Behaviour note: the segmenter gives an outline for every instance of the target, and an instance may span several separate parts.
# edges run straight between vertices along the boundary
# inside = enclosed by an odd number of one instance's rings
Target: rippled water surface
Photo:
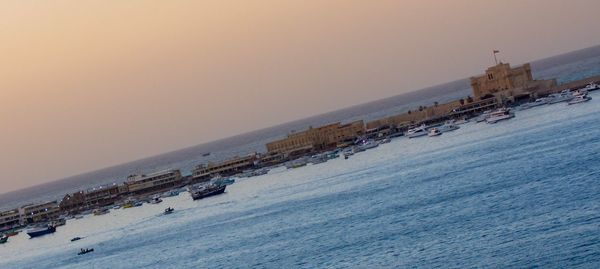
[[[225,195],[193,202],[187,193],[166,200],[161,204],[114,211],[107,215],[70,221],[53,235],[32,239],[23,234],[11,238],[8,244],[0,245],[0,268],[324,268],[387,268],[420,267],[464,268],[469,267],[502,268],[510,267],[599,268],[600,262],[600,94],[593,94],[592,102],[571,106],[559,104],[517,112],[517,118],[493,125],[469,123],[457,131],[432,138],[400,139],[344,160],[340,158],[322,164],[290,170],[276,169],[267,175],[239,181],[228,188]],[[77,257],[78,248],[94,247],[93,253]],[[160,212],[168,206],[176,207],[176,213],[160,217]],[[83,240],[71,243],[69,239],[75,236],[86,236]]]

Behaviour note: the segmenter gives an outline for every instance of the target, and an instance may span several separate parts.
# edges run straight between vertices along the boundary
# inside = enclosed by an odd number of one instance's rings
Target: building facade
[[[287,156],[292,156],[314,151],[320,151],[336,147],[340,143],[347,141],[351,141],[365,134],[365,128],[363,120],[353,122],[343,125],[339,122],[322,126],[315,128],[310,127],[309,129],[299,132],[289,134],[286,138],[271,142],[266,145],[268,153],[281,153]]]
[[[0,212],[0,230],[8,229],[19,225],[20,223],[20,214],[18,209],[11,209],[13,210],[3,211],[5,212]]]
[[[218,175],[221,176],[230,176],[256,167],[260,157],[256,154],[251,154],[244,157],[237,157],[217,163],[210,162],[207,164],[203,164],[196,167],[192,172],[192,182],[196,183],[199,182],[205,182]]]
[[[33,223],[50,221],[55,219],[59,217],[60,213],[60,209],[56,201],[51,201],[51,202],[29,205],[20,208],[19,213],[21,218],[20,220],[22,224],[26,224]]]
[[[146,175],[133,175],[129,176],[124,184],[128,193],[132,195],[137,195],[150,194],[166,190],[172,188],[180,186],[183,184],[183,180],[181,174],[179,170],[172,169],[158,172]],[[109,195],[113,194],[106,194],[105,192],[101,195]],[[100,195],[97,197],[101,197]]]

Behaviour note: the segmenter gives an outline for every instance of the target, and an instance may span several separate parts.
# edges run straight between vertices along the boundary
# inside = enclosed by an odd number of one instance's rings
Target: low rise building
[[[11,209],[13,210],[3,211],[5,212],[0,212],[0,230],[3,230],[11,228],[19,225],[20,223],[20,214],[18,209]]]
[[[231,159],[216,163],[209,162],[208,164],[202,164],[196,167],[192,172],[192,182],[194,183],[207,181],[216,176],[230,176],[244,171],[250,169],[255,168],[259,162],[259,158],[258,154],[251,154],[244,157],[235,157]]]
[[[60,209],[56,200],[48,202],[37,204],[28,205],[24,206],[19,209],[20,218],[20,222],[23,224],[51,221],[59,217],[60,213]]]
[[[65,213],[74,214],[78,213],[87,209],[86,204],[84,191],[80,191],[71,194],[67,194],[63,197],[59,203],[60,210]]]
[[[363,120],[359,120],[348,124],[342,124],[339,122],[322,126],[316,128],[310,127],[306,130],[299,132],[294,132],[290,134],[285,138],[271,142],[266,145],[267,151],[270,153],[280,153],[289,156],[295,156],[305,154],[310,152],[319,151],[335,148],[340,143],[351,141],[365,134],[365,128]]]
[[[146,175],[133,175],[129,176],[124,184],[127,190],[128,194],[137,195],[150,194],[166,190],[172,188],[181,186],[183,182],[180,170],[172,170],[167,170],[154,173]],[[113,195],[103,192],[104,197]]]

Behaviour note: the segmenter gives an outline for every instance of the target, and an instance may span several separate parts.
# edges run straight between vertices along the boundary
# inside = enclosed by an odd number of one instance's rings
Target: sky
[[[440,1],[434,0],[372,1],[334,0],[210,1],[139,1],[49,1],[5,0],[0,2],[0,193],[6,192],[287,122],[479,74],[494,62],[490,51],[498,48],[502,60],[517,64],[600,44],[600,28],[597,21],[600,0],[570,0]]]

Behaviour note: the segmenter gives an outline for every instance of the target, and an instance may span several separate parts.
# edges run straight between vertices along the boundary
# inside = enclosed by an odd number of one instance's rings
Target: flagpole
[[[496,56],[497,50],[494,50],[493,53],[494,58],[495,62],[495,65],[498,65],[497,57]]]

